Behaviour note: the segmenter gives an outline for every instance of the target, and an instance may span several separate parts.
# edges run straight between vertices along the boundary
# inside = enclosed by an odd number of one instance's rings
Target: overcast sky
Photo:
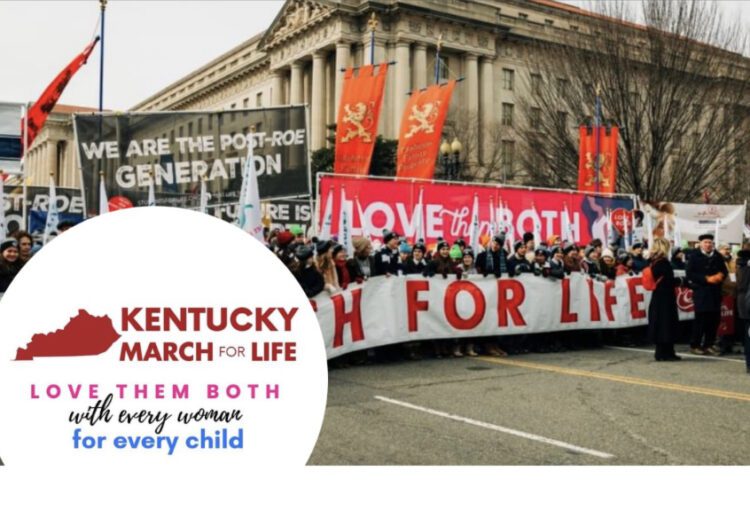
[[[280,0],[225,1],[140,1],[109,0],[106,13],[105,38],[105,82],[104,107],[113,110],[126,110],[268,27],[284,2]],[[93,38],[99,16],[99,0],[73,1],[0,1],[0,101],[33,102],[51,80]],[[61,99],[61,103],[94,107],[98,105],[99,55],[98,49],[68,86]],[[723,2],[722,6],[728,14],[750,19],[750,6],[736,0]],[[570,3],[585,7],[589,2],[571,0]]]

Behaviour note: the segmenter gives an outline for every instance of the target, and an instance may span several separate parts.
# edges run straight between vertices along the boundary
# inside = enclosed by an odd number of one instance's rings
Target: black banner
[[[27,186],[27,193],[28,198],[27,211],[28,231],[34,235],[42,236],[46,223],[46,216],[50,202],[49,193],[49,187]],[[79,189],[57,187],[56,192],[56,201],[60,223],[66,222],[76,224],[83,220],[83,200]],[[21,184],[6,183],[4,187],[5,195],[5,218],[10,233],[23,228],[23,189]]]
[[[149,185],[153,180],[157,205],[172,206],[195,209],[199,206],[201,180],[206,177],[210,208],[238,204],[243,172],[249,143],[253,143],[255,165],[261,199],[309,195],[306,114],[304,106],[251,110],[235,110],[216,112],[173,112],[75,116],[76,142],[79,151],[86,207],[89,216],[98,214],[100,181],[99,173],[103,171],[108,199],[120,207],[147,206]]]

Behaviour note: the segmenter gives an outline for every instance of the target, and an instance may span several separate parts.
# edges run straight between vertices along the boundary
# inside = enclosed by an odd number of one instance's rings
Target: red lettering
[[[600,312],[599,305],[597,298],[594,291],[594,280],[588,279],[589,294],[590,304],[590,320],[596,322],[601,320],[600,316]]]
[[[561,280],[562,286],[562,300],[561,323],[574,323],[578,321],[578,314],[570,311],[570,303],[571,299],[570,292],[570,284],[571,280],[568,278],[564,278]]]
[[[498,279],[498,323],[499,327],[508,327],[508,316],[509,314],[515,326],[525,326],[526,324],[519,310],[520,305],[522,304],[525,298],[525,290],[523,286],[519,281],[512,279]]]
[[[613,290],[615,286],[615,281],[611,280],[605,282],[605,310],[607,317],[608,321],[613,322],[615,321],[613,310],[613,307],[617,304],[617,300],[615,295],[613,294]]]
[[[647,315],[645,310],[640,308],[640,304],[644,301],[645,297],[643,293],[637,291],[637,287],[642,287],[642,277],[635,277],[627,280],[630,300],[631,317],[634,319],[639,319],[646,318]]]
[[[130,310],[123,308],[121,310],[121,322],[123,331],[128,331],[130,326],[136,331],[143,331],[143,329],[135,318],[135,316],[139,314],[141,310],[141,307]]]
[[[350,324],[352,342],[363,341],[364,337],[361,314],[361,288],[351,291],[352,305],[351,311],[347,312],[344,310],[345,305],[343,295],[339,294],[331,296],[332,301],[334,305],[335,329],[333,344],[334,349],[343,345],[343,329],[346,324]]]
[[[444,311],[446,318],[450,325],[456,329],[465,330],[469,330],[474,328],[481,322],[484,317],[486,309],[486,302],[483,294],[479,288],[473,283],[466,281],[455,281],[450,284],[446,290],[444,301]],[[467,319],[462,318],[458,313],[457,306],[457,296],[461,291],[468,292],[474,302],[474,313]]]
[[[145,331],[159,331],[160,327],[159,321],[160,315],[160,310],[157,308],[150,307],[145,309],[145,320],[146,318],[145,327]]]
[[[230,317],[231,327],[237,331],[249,331],[252,327],[249,318],[252,315],[252,311],[247,308],[241,307],[234,310]],[[239,323],[239,316],[242,315],[248,317],[248,322],[243,323]]]
[[[310,303],[315,313],[316,311],[316,314],[318,310],[317,303],[315,300],[309,300]]]
[[[418,297],[419,292],[428,291],[429,289],[429,280],[407,280],[406,285],[406,293],[408,324],[408,332],[414,332],[418,330],[418,326],[417,315],[419,311],[427,311],[429,308],[429,301],[425,300],[419,300]]]

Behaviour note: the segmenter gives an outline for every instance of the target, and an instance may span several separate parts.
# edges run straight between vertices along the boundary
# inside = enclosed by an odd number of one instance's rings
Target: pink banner
[[[524,232],[532,232],[535,220],[540,221],[542,238],[546,239],[555,234],[565,239],[564,230],[567,222],[574,242],[584,244],[595,238],[606,239],[606,210],[633,210],[633,199],[624,196],[606,197],[581,193],[535,189],[521,189],[463,184],[400,181],[343,176],[325,175],[320,178],[318,194],[322,201],[328,200],[329,190],[333,188],[332,218],[338,218],[341,210],[341,186],[353,213],[353,236],[368,235],[379,239],[383,229],[393,230],[411,239],[423,237],[428,245],[440,237],[449,241],[461,237],[468,241],[470,235],[471,211],[475,193],[479,200],[480,235],[488,233],[492,222],[500,224],[500,215],[504,214],[515,238],[520,238]],[[320,203],[318,209],[321,215],[327,208],[327,203]],[[336,235],[338,221],[333,221],[332,235]],[[420,190],[423,198],[420,204]]]

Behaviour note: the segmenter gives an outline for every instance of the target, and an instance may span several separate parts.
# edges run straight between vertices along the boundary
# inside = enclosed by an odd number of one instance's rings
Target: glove
[[[542,274],[542,270],[540,268],[536,267],[535,267],[533,271],[535,276],[541,276]]]
[[[516,276],[517,276],[521,275],[522,271],[522,269],[519,264],[519,266],[516,266],[516,267],[514,272]]]
[[[362,284],[364,282],[364,278],[362,277],[357,277],[356,276],[355,281],[358,284]]]
[[[603,282],[609,281],[608,280],[608,278],[604,275],[598,275],[595,277],[596,281]]]
[[[716,274],[709,276],[706,277],[706,281],[710,284],[719,284],[723,282],[724,278],[724,277],[723,273],[716,273]]]

